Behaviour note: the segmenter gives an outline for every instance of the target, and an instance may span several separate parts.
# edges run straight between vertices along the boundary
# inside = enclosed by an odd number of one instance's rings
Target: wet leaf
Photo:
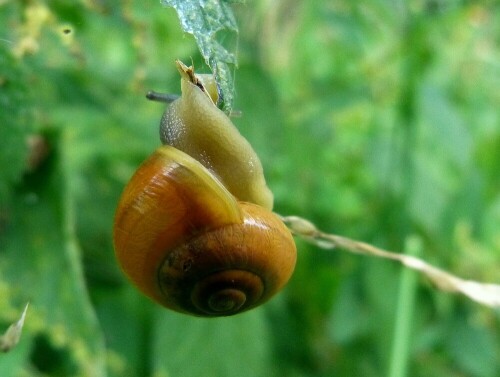
[[[231,8],[227,1],[213,0],[198,0],[194,1],[174,0],[162,0],[163,4],[174,8],[178,15],[182,28],[185,32],[193,35],[197,43],[201,53],[206,62],[212,69],[217,81],[223,102],[222,105],[226,112],[230,113],[233,104],[234,96],[234,84],[232,79],[231,68],[237,65],[235,47],[237,43],[230,47],[226,47],[228,32],[233,38],[237,38],[238,32],[238,28]],[[224,37],[220,36],[224,33]]]

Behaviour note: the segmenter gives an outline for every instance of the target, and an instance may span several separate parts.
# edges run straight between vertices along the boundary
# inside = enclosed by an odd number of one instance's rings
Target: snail
[[[251,309],[267,301],[285,285],[291,276],[296,262],[296,247],[291,233],[276,214],[272,212],[273,196],[266,184],[260,160],[248,142],[238,131],[226,114],[217,108],[218,94],[213,76],[195,74],[194,69],[176,61],[181,77],[182,95],[167,107],[160,124],[160,138],[163,144],[140,166],[124,189],[115,214],[113,241],[116,255],[121,267],[130,280],[146,295],[161,305],[179,312],[203,317],[229,316]]]

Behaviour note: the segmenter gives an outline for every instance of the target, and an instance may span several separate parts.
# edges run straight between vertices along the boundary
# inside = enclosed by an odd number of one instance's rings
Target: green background
[[[18,318],[26,302],[31,302],[20,344],[8,354],[0,355],[0,376],[22,376],[389,376],[392,367],[408,359],[407,370],[390,376],[493,377],[500,375],[500,313],[459,297],[441,293],[420,277],[415,285],[397,264],[335,250],[322,250],[297,240],[299,252],[296,272],[284,291],[265,306],[236,317],[208,320],[184,316],[164,310],[139,294],[124,278],[114,259],[111,238],[114,209],[123,187],[140,162],[159,145],[158,126],[164,106],[143,98],[148,89],[175,93],[181,91],[174,60],[193,61],[199,71],[207,72],[191,36],[183,34],[174,11],[161,6],[158,1],[34,1],[0,0],[0,325],[0,332]],[[402,251],[411,235],[422,242],[420,257],[455,274],[477,280],[500,283],[500,9],[496,1],[439,0],[398,2],[375,0],[292,1],[262,0],[234,6],[239,32],[235,107],[243,115],[233,120],[261,157],[269,185],[275,194],[275,211],[285,215],[297,215],[310,219],[323,230],[362,240],[387,249]],[[410,331],[394,330],[396,318]],[[405,299],[397,299],[401,288]]]

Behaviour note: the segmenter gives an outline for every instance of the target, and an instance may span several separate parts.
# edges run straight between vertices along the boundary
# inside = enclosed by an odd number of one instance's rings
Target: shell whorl
[[[158,281],[164,296],[169,298],[168,305],[174,305],[176,310],[194,313],[201,316],[228,316],[248,310],[265,302],[285,284],[295,264],[295,248],[293,240],[277,216],[273,215],[269,220],[260,214],[262,208],[245,202],[243,212],[247,214],[244,223],[225,226],[192,238],[168,254],[158,271]]]

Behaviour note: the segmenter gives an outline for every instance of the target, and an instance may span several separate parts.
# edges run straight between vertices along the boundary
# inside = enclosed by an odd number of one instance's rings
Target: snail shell
[[[198,162],[175,148],[164,146],[156,150],[150,158],[144,162],[130,181],[123,194],[116,213],[114,239],[116,253],[123,269],[134,283],[147,295],[161,304],[171,309],[200,316],[211,316],[232,315],[252,308],[263,303],[282,288],[292,274],[296,259],[295,244],[289,231],[277,216],[263,207],[250,203],[238,202],[212,174]]]

